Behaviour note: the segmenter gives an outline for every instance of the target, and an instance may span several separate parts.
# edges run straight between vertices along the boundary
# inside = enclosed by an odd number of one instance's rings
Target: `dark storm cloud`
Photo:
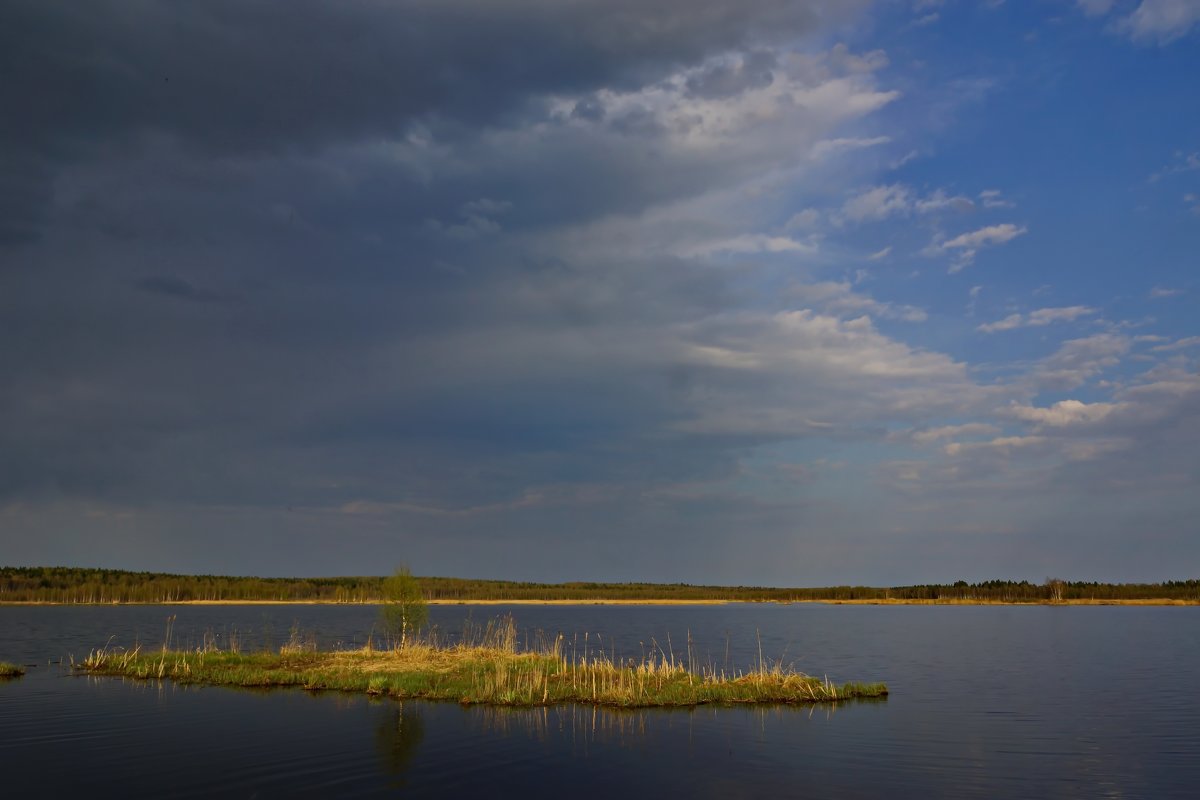
[[[3,210],[0,245],[35,239],[49,207],[50,186],[59,168],[77,161],[121,159],[173,141],[218,157],[318,150],[336,145],[402,138],[416,121],[438,124],[441,136],[474,138],[482,125],[509,125],[544,113],[533,102],[550,93],[583,93],[598,88],[636,88],[660,79],[667,70],[746,43],[794,36],[841,12],[840,4],[758,0],[734,5],[713,0],[599,0],[565,3],[554,0],[330,3],[306,0],[285,4],[241,0],[180,4],[109,0],[83,4],[50,0],[15,0],[0,9],[0,97],[0,144],[7,155],[0,165]],[[585,104],[581,116],[600,113]]]
[[[719,366],[688,362],[677,331],[742,302],[736,275],[668,251],[598,254],[569,240],[570,229],[699,195],[754,174],[777,155],[770,147],[714,150],[673,146],[657,109],[635,106],[607,113],[604,98],[649,87],[734,49],[754,50],[739,66],[702,72],[680,97],[725,98],[771,84],[775,64],[757,48],[794,37],[847,13],[845,3],[623,2],[262,3],[243,1],[186,4],[13,2],[0,11],[0,91],[1,189],[0,322],[6,345],[0,349],[0,511],[36,507],[58,522],[78,503],[151,514],[164,538],[201,535],[195,509],[247,509],[224,541],[253,550],[258,528],[370,532],[402,518],[404,531],[469,543],[491,531],[562,556],[584,535],[573,509],[599,510],[589,535],[616,521],[626,542],[670,521],[690,485],[737,475],[739,455],[773,433],[684,431],[715,403],[737,404],[736,380]],[[697,536],[720,536],[722,522],[749,525],[787,515],[778,504],[723,497],[688,501],[678,515]],[[821,129],[787,131],[787,153]],[[307,508],[305,522],[264,510]],[[746,384],[770,393],[775,377]]]
[[[384,2],[299,0],[285,4],[244,0],[175,4],[110,0],[83,4],[50,0],[18,0],[5,4],[0,32],[6,79],[0,98],[7,110],[2,139],[31,148],[55,151],[93,148],[144,131],[164,132],[219,151],[260,151],[401,132],[414,118],[431,113],[480,125],[520,109],[523,99],[538,93],[577,92],[600,86],[635,87],[660,77],[664,69],[754,40],[791,37],[815,25],[838,4],[756,0],[735,4],[713,0],[593,0],[567,3],[557,0]]]

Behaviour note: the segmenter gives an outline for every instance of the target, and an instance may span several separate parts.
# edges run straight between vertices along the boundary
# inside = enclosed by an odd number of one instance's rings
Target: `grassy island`
[[[774,663],[763,662],[748,670],[729,673],[709,668],[689,669],[685,661],[657,649],[640,662],[624,661],[583,649],[583,642],[572,643],[560,637],[536,650],[518,650],[515,627],[510,622],[490,627],[483,642],[443,646],[425,639],[394,648],[320,652],[295,641],[277,652],[241,653],[207,647],[189,651],[173,650],[94,651],[78,668],[90,673],[223,686],[256,687],[292,686],[313,690],[337,690],[395,697],[455,701],[466,704],[533,706],[574,702],[619,707],[691,706],[710,703],[810,703],[887,696],[887,685],[851,683],[839,686]]]
[[[0,678],[11,678],[20,677],[25,674],[25,670],[21,666],[7,662],[0,661]]]

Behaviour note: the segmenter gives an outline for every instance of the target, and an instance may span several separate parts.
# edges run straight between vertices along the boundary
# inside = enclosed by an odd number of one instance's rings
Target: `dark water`
[[[587,635],[587,645],[638,658],[652,640],[684,656],[690,634],[697,662],[745,667],[762,655],[835,680],[885,680],[893,693],[888,701],[802,708],[701,708],[694,710],[617,712],[575,706],[515,711],[282,690],[263,692],[72,676],[56,662],[103,644],[161,643],[172,613],[174,644],[199,643],[207,631],[223,638],[236,631],[245,646],[280,645],[294,623],[325,646],[362,644],[376,617],[369,607],[0,607],[0,659],[35,665],[23,679],[0,682],[0,763],[5,797],[122,796],[332,797],[365,795],[542,797],[783,797],[1192,798],[1200,791],[1200,608],[1074,607],[918,607],[733,605],[706,607],[436,607],[431,620],[450,633],[469,615],[479,622],[510,609],[523,629]]]

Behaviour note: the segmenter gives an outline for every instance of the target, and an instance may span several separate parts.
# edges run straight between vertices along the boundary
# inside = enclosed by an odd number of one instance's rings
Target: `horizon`
[[[997,574],[1082,575],[1104,583],[1147,583],[1200,574],[1200,118],[1200,3],[1196,0],[1048,0],[1044,3],[834,0],[582,0],[247,4],[223,0],[164,7],[122,0],[15,0],[0,7],[0,48],[9,55],[0,138],[0,372],[0,551],[6,561],[185,574],[348,577],[405,562],[424,575],[502,574],[503,580],[779,586],[920,586],[930,574],[977,584]]]
[[[1148,581],[1102,581],[1074,576],[1047,576],[1041,579],[993,577],[974,581],[966,581],[960,578],[952,580],[918,581],[902,584],[871,584],[856,582],[837,584],[711,584],[689,581],[639,581],[592,579],[585,580],[567,579],[552,581],[532,581],[508,578],[413,573],[413,578],[424,579],[548,585],[589,584],[619,585],[640,584],[663,586],[674,585],[709,588],[778,589],[864,588],[882,589],[921,586],[953,587],[962,581],[971,586],[989,583],[1026,583],[1036,586],[1048,585],[1051,581],[1061,581],[1071,584],[1130,585],[1140,584],[1159,585],[1199,581],[1197,577],[1165,578]],[[173,577],[206,577],[238,580],[249,579],[280,580],[335,580],[353,578],[387,578],[392,573],[285,575],[245,574],[185,573],[89,566],[57,565],[12,565],[0,564],[0,571],[7,569],[52,570],[62,569],[88,571],[122,572],[134,575],[146,574]]]

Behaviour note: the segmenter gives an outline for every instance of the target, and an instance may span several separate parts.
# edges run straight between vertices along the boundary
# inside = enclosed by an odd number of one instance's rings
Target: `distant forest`
[[[426,599],[467,602],[481,600],[680,600],[778,601],[915,600],[954,602],[1023,602],[1038,603],[1077,600],[1139,600],[1164,599],[1200,602],[1200,579],[1144,584],[1116,584],[1048,579],[1042,582],[999,580],[891,587],[840,586],[813,588],[785,588],[675,584],[570,582],[556,584],[436,577],[417,578]],[[0,567],[0,602],[38,602],[72,604],[157,603],[196,601],[312,601],[347,603],[377,603],[383,577],[273,578],[185,575],[64,567]]]

